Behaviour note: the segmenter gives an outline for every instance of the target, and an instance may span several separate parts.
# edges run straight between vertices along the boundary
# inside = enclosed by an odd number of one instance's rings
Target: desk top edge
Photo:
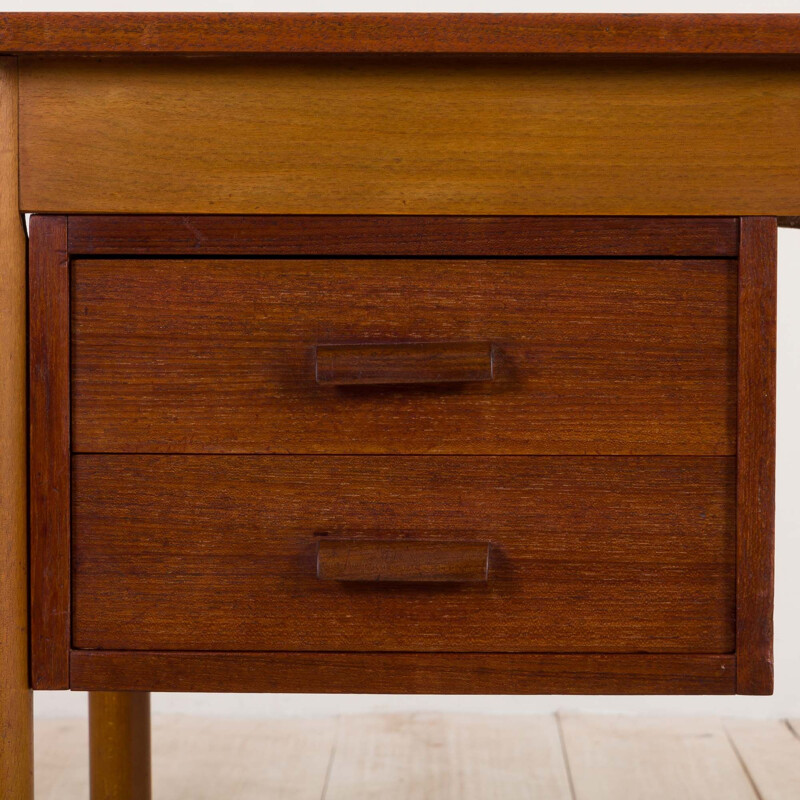
[[[423,13],[0,13],[0,54],[15,55],[187,54],[202,55],[241,54],[341,54],[354,53],[397,54],[495,54],[800,55],[800,14],[555,14]]]

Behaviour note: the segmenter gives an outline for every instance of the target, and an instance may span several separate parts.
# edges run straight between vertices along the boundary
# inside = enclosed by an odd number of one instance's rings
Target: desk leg
[[[28,667],[27,510],[26,363],[26,242],[18,201],[17,107],[18,82],[16,58],[2,57],[0,61],[0,794],[4,800],[33,800],[33,753],[32,700]]]
[[[92,800],[151,800],[150,731],[150,695],[146,692],[89,692],[90,782]]]

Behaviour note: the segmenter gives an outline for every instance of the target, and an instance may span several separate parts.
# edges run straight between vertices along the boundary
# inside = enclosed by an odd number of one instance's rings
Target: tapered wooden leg
[[[89,697],[90,783],[92,800],[151,800],[150,726],[150,695],[146,692],[90,692]]]
[[[5,800],[30,800],[33,796],[33,747],[32,700],[28,668],[28,638],[26,446],[26,248],[24,230],[18,203],[17,110],[17,58],[0,58],[0,796]]]

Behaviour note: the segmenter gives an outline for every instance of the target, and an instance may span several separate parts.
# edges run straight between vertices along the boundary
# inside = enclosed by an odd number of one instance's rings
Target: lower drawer
[[[173,456],[77,455],[73,457],[72,569],[73,573],[73,647],[86,649],[232,651],[600,652],[729,653],[735,645],[735,464],[733,458],[326,456]],[[432,570],[437,580],[414,581],[414,560],[391,561],[398,541],[425,543],[416,554],[420,570]],[[344,540],[372,543],[352,550],[356,563],[324,544],[328,580],[318,577],[318,544]],[[488,568],[485,577],[474,572],[476,548],[461,548],[462,543],[489,544]],[[392,581],[382,581],[381,552]],[[461,553],[470,567],[460,574]]]

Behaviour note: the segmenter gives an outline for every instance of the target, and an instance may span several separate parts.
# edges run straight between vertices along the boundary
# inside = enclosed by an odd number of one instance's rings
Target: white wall
[[[768,698],[726,697],[495,697],[284,695],[208,695],[154,694],[153,711],[248,716],[294,716],[393,710],[443,710],[497,713],[543,713],[559,709],[602,712],[645,713],[728,714],[746,716],[800,716],[800,498],[800,289],[800,230],[781,230],[779,238],[778,382],[775,640],[775,694]],[[157,0],[126,4],[109,1],[31,3],[23,1],[3,3],[2,11],[289,11],[484,11],[533,12],[538,11],[629,12],[800,12],[800,0],[767,0],[758,4],[709,0],[659,0],[649,3],[638,0],[573,0],[565,5],[533,3],[516,0],[472,2],[468,0],[435,0],[402,4],[382,0],[297,0],[291,3],[235,2],[165,2]],[[86,700],[82,693],[37,692],[34,705],[38,716],[85,714]]]

